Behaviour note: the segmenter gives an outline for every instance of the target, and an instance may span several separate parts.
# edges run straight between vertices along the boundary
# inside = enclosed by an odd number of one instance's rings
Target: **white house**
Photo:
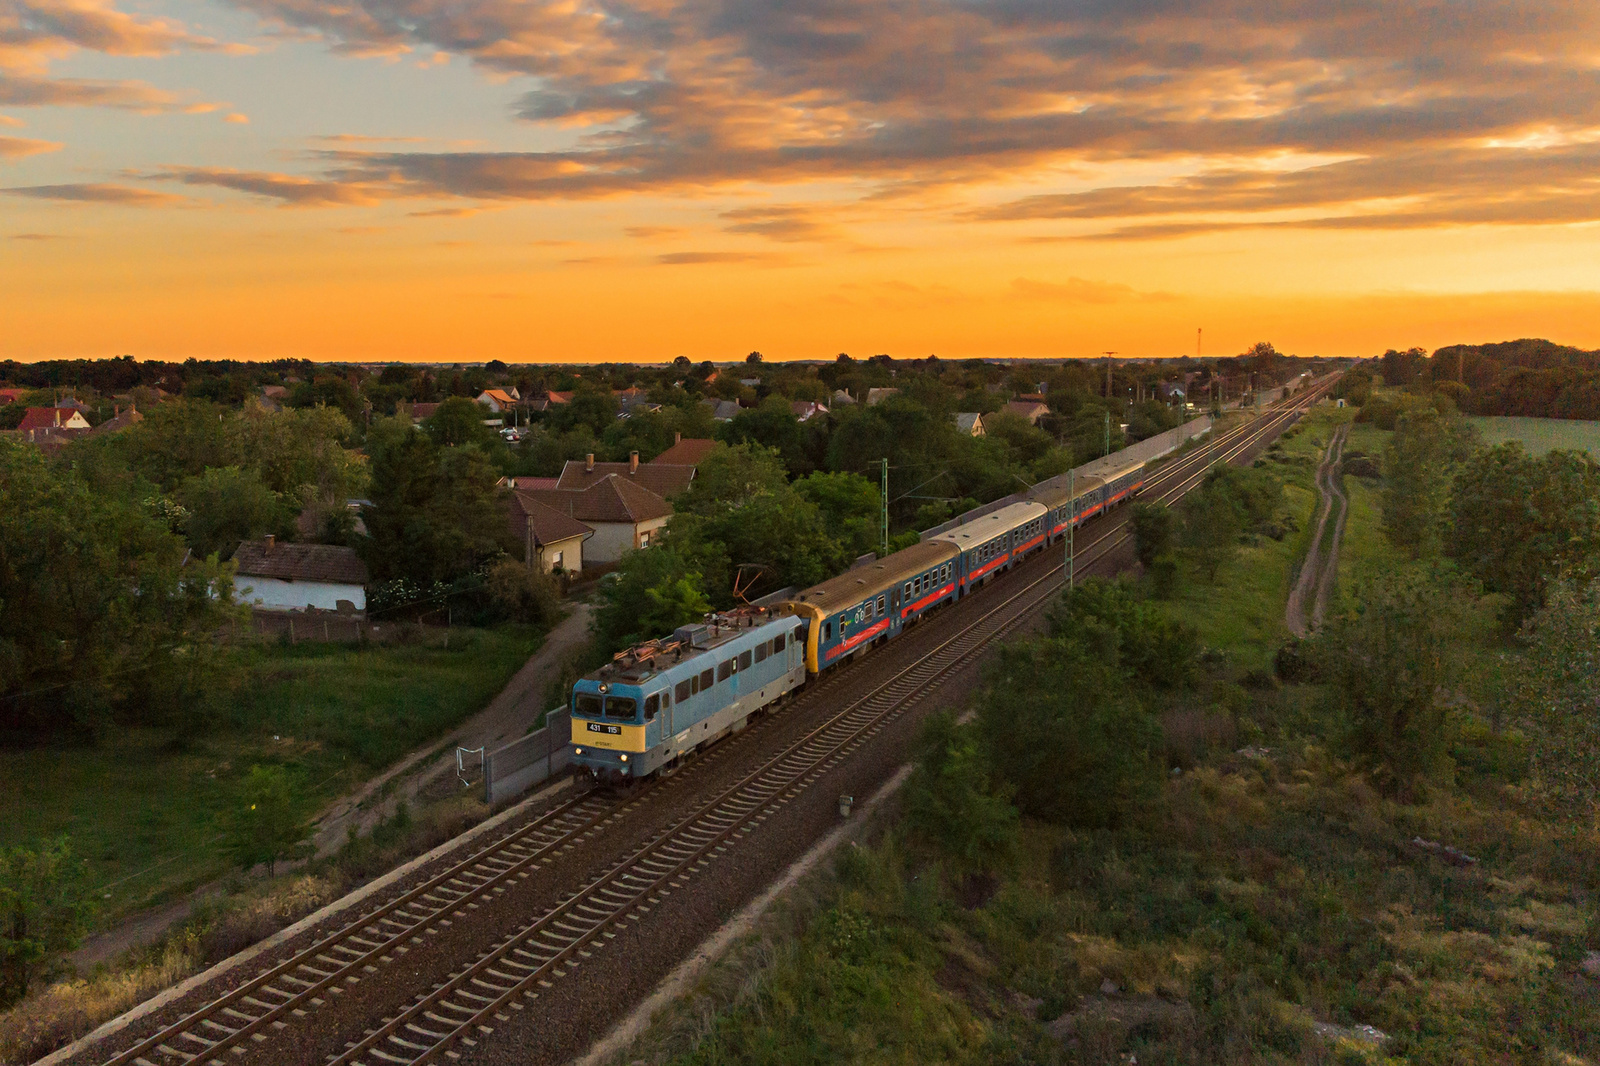
[[[308,608],[333,611],[360,612],[366,608],[366,587],[369,577],[367,567],[354,550],[343,546],[296,543],[279,543],[270,535],[262,540],[242,542],[235,554],[235,596],[239,602],[270,610],[302,610]]]
[[[660,496],[622,474],[608,473],[602,479],[583,489],[534,490],[516,495],[534,500],[592,529],[594,536],[583,543],[582,554],[585,565],[618,562],[626,551],[648,548],[667,524],[673,512],[670,504]]]

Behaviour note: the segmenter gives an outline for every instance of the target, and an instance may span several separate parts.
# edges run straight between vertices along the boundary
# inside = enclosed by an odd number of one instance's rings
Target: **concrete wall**
[[[570,719],[565,707],[548,711],[545,726],[493,752],[486,753],[484,760],[485,801],[492,806],[542,783],[570,765]]]
[[[324,610],[336,610],[340,599],[352,601],[359,612],[366,608],[365,590],[362,586],[306,581],[294,581],[243,575],[238,575],[235,581],[235,595],[238,602],[255,605],[263,609],[298,610],[309,606]]]
[[[583,549],[585,538],[580,536],[557,542],[538,548],[540,567],[546,573],[551,572],[555,565],[555,558],[558,552],[561,556],[561,568],[568,573],[577,573],[583,569]]]

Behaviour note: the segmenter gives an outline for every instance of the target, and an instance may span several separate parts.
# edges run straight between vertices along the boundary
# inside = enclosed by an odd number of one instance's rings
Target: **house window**
[[[563,562],[564,552],[555,552],[550,557],[551,569],[556,570],[564,569]]]
[[[651,532],[649,531],[640,531],[639,536],[639,549],[647,548],[650,542]]]

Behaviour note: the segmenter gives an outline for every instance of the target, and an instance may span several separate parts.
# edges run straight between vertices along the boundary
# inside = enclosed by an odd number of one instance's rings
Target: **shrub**
[[[1136,557],[1148,571],[1159,557],[1169,552],[1175,544],[1178,524],[1178,515],[1163,503],[1141,502],[1133,507],[1130,520],[1134,531]]]
[[[258,864],[267,865],[269,877],[274,872],[276,863],[299,852],[308,828],[298,817],[292,785],[285,769],[274,766],[252,766],[231,809],[223,816],[224,849],[246,872]]]
[[[924,750],[906,794],[906,819],[911,836],[941,856],[958,875],[991,871],[1005,862],[1015,849],[1019,816],[1006,795],[994,789],[990,763],[981,747],[974,727],[957,725],[954,716],[947,712],[931,716],[923,730]]]
[[[486,575],[486,590],[492,609],[503,619],[535,625],[542,628],[551,626],[557,621],[561,608],[560,594],[553,577],[506,557],[490,567]]]

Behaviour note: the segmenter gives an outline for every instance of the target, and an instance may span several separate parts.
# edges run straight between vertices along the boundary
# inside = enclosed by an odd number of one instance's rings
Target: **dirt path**
[[[537,718],[544,689],[563,661],[587,639],[592,607],[579,601],[488,706],[427,749],[412,753],[353,792],[333,802],[314,823],[313,841],[319,858],[337,849],[345,840],[352,824],[365,835],[403,800],[415,807],[420,794],[440,779],[455,774],[457,747],[494,749],[524,734]],[[175,924],[186,919],[197,902],[221,892],[221,882],[202,886],[180,900],[130,916],[120,926],[89,937],[68,960],[84,974],[98,964],[110,962],[128,949],[153,943]]]
[[[1320,621],[1327,604],[1327,590],[1331,587],[1332,567],[1336,566],[1338,538],[1342,535],[1345,512],[1344,497],[1336,473],[1348,427],[1341,426],[1333,433],[1315,478],[1320,500],[1314,536],[1285,609],[1285,625],[1297,638],[1306,636],[1310,628],[1307,612],[1308,603],[1312,606],[1315,620]],[[1340,503],[1339,516],[1326,556],[1323,547],[1331,513],[1336,500]]]
[[[1327,483],[1337,501],[1334,527],[1327,547],[1322,573],[1319,579],[1318,588],[1311,621],[1313,627],[1320,626],[1324,620],[1336,579],[1342,538],[1349,510],[1349,501],[1344,491],[1343,480],[1336,463],[1329,471]],[[1340,454],[1341,460],[1345,436],[1348,432],[1348,426],[1341,428]]]

